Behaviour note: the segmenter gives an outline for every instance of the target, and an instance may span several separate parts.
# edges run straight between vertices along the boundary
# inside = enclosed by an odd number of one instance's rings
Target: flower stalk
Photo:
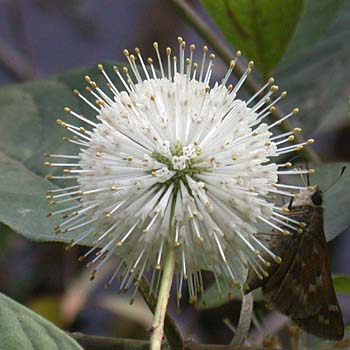
[[[170,294],[174,274],[175,266],[175,246],[169,243],[168,247],[164,262],[164,268],[161,280],[160,288],[156,307],[153,319],[151,339],[150,340],[150,350],[160,350],[164,333],[164,321],[165,317]]]
[[[246,294],[242,293],[242,302],[240,316],[238,325],[234,336],[230,344],[231,345],[235,346],[239,346],[243,345],[248,335],[249,329],[250,329],[253,307],[254,299],[252,293]]]

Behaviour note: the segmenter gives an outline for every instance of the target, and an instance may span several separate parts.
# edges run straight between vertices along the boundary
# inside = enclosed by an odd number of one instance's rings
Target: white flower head
[[[251,71],[253,63],[249,63],[246,70],[234,87],[227,84],[240,53],[230,63],[227,73],[219,83],[211,84],[214,57],[205,46],[199,64],[194,63],[194,45],[190,46],[187,59],[185,42],[179,37],[179,59],[172,57],[170,47],[165,51],[166,61],[163,65],[157,42],[154,46],[160,70],[155,69],[152,59],[148,59],[148,70],[138,48],[133,56],[124,50],[129,66],[120,72],[115,66],[115,78],[105,71],[102,65],[97,66],[107,82],[108,89],[102,89],[89,77],[85,77],[90,86],[87,90],[92,96],[85,96],[75,90],[76,95],[89,105],[96,114],[96,123],[66,107],[66,112],[86,124],[86,129],[61,120],[57,122],[74,135],[66,140],[77,145],[77,153],[73,155],[48,155],[52,158],[67,158],[67,163],[46,162],[46,165],[63,167],[63,176],[49,176],[50,179],[62,178],[78,182],[64,189],[53,191],[49,198],[57,203],[75,199],[74,205],[50,215],[59,215],[74,211],[58,225],[57,232],[80,231],[71,246],[94,236],[94,245],[82,258],[98,251],[90,263],[95,266],[94,273],[112,256],[117,255],[122,259],[110,282],[120,273],[123,277],[120,289],[127,289],[134,280],[138,281],[147,271],[151,271],[151,288],[156,294],[158,275],[162,273],[164,256],[170,244],[176,246],[176,267],[178,300],[181,296],[182,281],[186,278],[191,301],[203,290],[202,271],[211,271],[216,277],[225,276],[227,281],[243,286],[249,266],[263,279],[268,265],[259,252],[267,249],[255,236],[259,222],[270,225],[276,234],[288,234],[299,229],[298,223],[284,215],[286,209],[274,199],[279,195],[290,196],[294,187],[278,183],[279,174],[299,174],[308,171],[288,169],[292,164],[273,162],[281,155],[300,149],[307,143],[286,145],[300,129],[273,136],[275,126],[296,113],[297,108],[280,120],[269,125],[264,121],[274,110],[274,105],[285,96],[285,91],[275,99],[270,98],[278,89],[272,78],[253,96],[246,102],[237,98],[237,93]],[[118,79],[126,91],[118,90],[113,79]],[[269,252],[276,260],[281,259]]]

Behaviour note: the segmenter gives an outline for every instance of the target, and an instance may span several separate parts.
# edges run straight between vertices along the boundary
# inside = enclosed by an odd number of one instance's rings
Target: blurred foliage
[[[79,345],[64,332],[37,314],[0,293],[0,331],[1,337],[0,344],[0,348],[5,350],[20,350],[29,349],[33,350],[54,349],[75,350],[82,349]]]
[[[342,294],[350,294],[350,276],[344,275],[334,275],[333,278],[333,282],[337,293]]]
[[[9,127],[0,129],[0,192],[2,200],[0,204],[0,221],[15,231],[32,240],[41,241],[54,241],[69,242],[78,233],[61,235],[53,234],[54,218],[47,220],[48,213],[54,210],[63,209],[60,205],[49,206],[44,198],[46,191],[57,188],[44,178],[50,171],[43,166],[45,152],[61,154],[71,153],[78,150],[75,146],[61,140],[63,136],[67,136],[67,132],[56,124],[56,118],[73,119],[70,115],[63,116],[63,109],[66,105],[90,118],[93,114],[86,104],[72,94],[74,87],[84,91],[85,83],[83,76],[89,74],[100,86],[105,85],[105,81],[96,67],[89,69],[73,70],[41,82],[33,82],[9,86],[0,89],[0,123]],[[112,65],[106,62],[105,69],[112,72]],[[117,88],[123,89],[118,79],[116,83]],[[85,124],[76,119],[75,126]],[[16,123],[10,122],[16,119]],[[87,240],[81,243],[89,243]]]
[[[278,84],[289,92],[288,96],[281,104],[285,112],[297,106],[302,109],[294,122],[303,128],[303,133],[306,137],[312,135],[318,134],[325,131],[331,131],[336,128],[343,127],[350,124],[350,120],[348,108],[348,101],[350,94],[350,85],[349,81],[350,73],[350,46],[345,44],[350,42],[350,12],[348,8],[344,7],[337,17],[328,33],[310,50],[302,56],[290,60],[279,68],[276,73],[278,80]]]
[[[330,241],[346,230],[350,225],[350,218],[349,214],[350,202],[350,176],[348,172],[350,169],[350,163],[328,163],[315,167],[316,172],[311,178],[311,184],[317,184],[321,190],[325,191],[323,194],[324,222],[324,228],[327,241]],[[339,179],[340,172],[345,165],[346,169],[344,175]]]
[[[304,5],[303,10],[299,18],[292,37],[288,45],[288,47],[280,64],[283,65],[287,62],[295,61],[297,59],[309,53],[309,51],[328,31],[340,9],[342,9],[344,5],[344,0],[304,0]]]
[[[267,77],[280,61],[292,36],[303,8],[303,0],[266,0],[262,1],[244,0],[202,0],[203,5],[216,23],[229,43],[238,50],[242,50],[245,57],[254,61],[264,77]]]
[[[56,295],[47,295],[41,296],[31,299],[27,304],[27,308],[28,306],[33,312],[37,313],[57,326],[62,327],[64,326],[60,313],[60,297]]]

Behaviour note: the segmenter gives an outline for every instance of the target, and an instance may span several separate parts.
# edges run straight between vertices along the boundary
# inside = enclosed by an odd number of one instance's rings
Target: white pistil
[[[288,235],[290,234],[289,231],[285,230],[284,230],[278,226],[274,224],[270,221],[260,216],[258,216],[259,219],[267,224],[276,230],[280,232],[284,235]]]
[[[168,80],[170,81],[172,80],[171,67],[171,48],[167,47],[166,49],[167,63],[168,76]]]
[[[129,86],[124,79],[119,70],[117,66],[113,66],[113,69],[114,71],[117,75],[119,79],[123,85],[126,91],[129,93],[131,92],[131,90]]]
[[[203,52],[201,64],[200,74],[199,78],[199,82],[202,82],[203,75],[205,63],[206,61],[206,55],[208,51],[208,47],[206,46],[203,47]]]
[[[156,42],[154,42],[153,45],[154,49],[155,49],[158,60],[162,78],[164,78],[165,77],[164,72],[163,66],[161,58],[158,47],[158,43]]]
[[[143,59],[139,48],[135,48],[135,52],[138,58],[141,63],[142,68],[147,80],[150,80],[150,77],[147,70]]]
[[[269,78],[267,83],[260,88],[250,99],[246,102],[247,106],[257,97],[260,96],[260,95],[266,88],[274,83],[275,79],[271,77],[272,78]]]
[[[235,95],[239,90],[245,81],[247,77],[251,72],[252,67],[254,66],[254,62],[252,61],[250,61],[247,68],[241,77],[238,82],[235,86],[232,92],[233,95]]]

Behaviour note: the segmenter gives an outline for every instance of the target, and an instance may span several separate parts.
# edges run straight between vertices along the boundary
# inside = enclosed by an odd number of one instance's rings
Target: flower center
[[[162,152],[153,152],[152,157],[157,161],[165,165],[168,170],[176,173],[172,177],[164,182],[167,186],[172,183],[177,187],[180,180],[184,182],[187,186],[188,181],[186,176],[189,176],[195,180],[196,180],[196,175],[200,173],[205,171],[209,171],[208,166],[201,166],[201,162],[202,164],[204,159],[200,158],[201,150],[199,146],[195,144],[190,144],[186,146],[182,145],[181,141],[177,141],[173,147],[169,147],[170,142],[164,142]]]

